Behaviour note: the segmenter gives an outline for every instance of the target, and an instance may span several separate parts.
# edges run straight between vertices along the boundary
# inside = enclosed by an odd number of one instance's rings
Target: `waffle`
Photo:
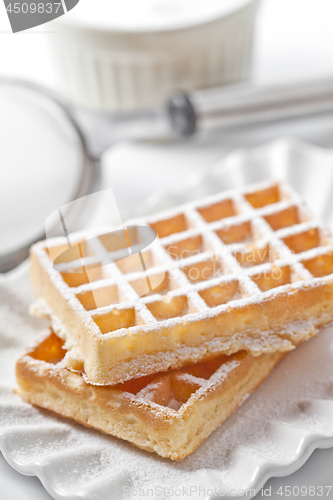
[[[268,375],[285,353],[266,354],[255,358],[243,351],[229,356],[224,356],[189,366],[179,370],[156,374],[133,380],[114,386],[100,387],[87,384],[81,374],[74,373],[65,368],[63,361],[64,351],[62,347],[63,343],[55,334],[51,333],[17,362],[16,369],[18,387],[17,391],[24,399],[33,404],[53,411],[65,417],[72,418],[80,423],[126,440],[146,450],[174,460],[181,460],[194,451],[244,400]]]
[[[33,314],[50,317],[56,333],[67,341],[66,366],[73,370],[82,370],[91,384],[110,385],[194,362],[244,350],[255,356],[266,353],[289,351],[300,342],[316,334],[319,328],[333,320],[333,247],[331,234],[312,217],[297,194],[285,183],[267,183],[229,191],[144,219],[138,219],[130,223],[150,226],[158,232],[159,240],[142,252],[108,265],[95,267],[107,250],[102,236],[95,238],[101,249],[88,248],[92,232],[72,236],[72,244],[80,242],[87,258],[84,272],[79,272],[80,260],[65,249],[69,248],[65,238],[38,243],[31,249],[31,273],[35,294],[41,301],[31,309]],[[52,265],[56,257],[61,268]]]

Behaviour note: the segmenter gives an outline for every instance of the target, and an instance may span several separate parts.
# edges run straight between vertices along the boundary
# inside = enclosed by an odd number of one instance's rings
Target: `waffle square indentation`
[[[244,249],[234,252],[234,255],[238,262],[242,267],[247,268],[263,264],[269,262],[273,262],[279,258],[279,254],[275,248],[270,244],[268,244],[261,246],[254,245],[248,246]]]
[[[65,342],[52,332],[46,339],[35,347],[33,351],[28,354],[33,358],[37,360],[41,360],[51,364],[56,364],[60,362],[64,358],[66,351],[63,347]]]
[[[204,219],[208,223],[220,220],[225,218],[234,216],[238,213],[235,206],[234,201],[230,199],[226,199],[219,202],[210,205],[197,208],[197,210],[201,215]]]
[[[89,240],[82,239],[82,240],[75,242],[75,244],[70,246],[67,244],[59,245],[48,248],[46,250],[55,266],[66,263],[77,261],[83,258],[95,255],[95,253],[92,248],[89,244]]]
[[[69,287],[76,287],[96,281],[102,280],[104,278],[104,274],[103,267],[101,263],[93,263],[95,264],[83,265],[79,265],[76,267],[68,267],[65,271],[60,273],[63,279]]]
[[[116,304],[122,301],[119,295],[118,288],[119,287],[115,284],[104,287],[99,287],[94,289],[86,290],[76,294],[76,296],[86,310],[93,310],[97,308],[104,307],[112,304]]]
[[[238,224],[230,225],[221,228],[215,231],[217,235],[222,241],[224,243],[228,245],[238,243],[246,243],[251,242],[260,237],[257,233],[250,221],[246,221]]]
[[[256,209],[261,208],[267,205],[273,204],[278,202],[282,199],[280,191],[278,186],[274,185],[264,189],[259,190],[254,192],[246,193],[244,196],[249,203]]]
[[[279,267],[275,266],[271,268],[262,272],[255,274],[251,274],[250,278],[255,282],[262,292],[265,292],[271,289],[288,284],[292,283],[299,280],[298,276],[293,272],[289,265]]]
[[[226,272],[225,266],[221,262],[213,258],[202,261],[197,262],[187,266],[185,266],[181,269],[186,275],[189,280],[194,283],[208,280],[216,278],[223,276]]]
[[[301,261],[304,267],[315,277],[320,277],[327,276],[333,273],[333,252],[329,251],[327,253],[313,257],[314,258],[303,260]]]
[[[232,358],[229,356],[221,355],[213,359],[186,366],[182,369],[176,372],[174,372],[171,380],[173,395],[176,400],[181,402],[186,403],[193,393],[194,393],[212,377],[222,365],[228,362]],[[243,350],[233,357],[240,359],[244,358],[246,354]]]
[[[240,299],[248,295],[243,291],[241,286],[237,280],[226,282],[222,282],[214,286],[198,291],[199,294],[205,302],[210,308],[216,307],[220,305],[225,304],[233,300]]]
[[[140,316],[135,310],[134,307],[120,308],[115,307],[112,311],[107,312],[93,315],[92,317],[95,322],[100,329],[102,333],[108,333],[123,328],[129,328],[137,325],[144,324],[144,322]]]
[[[198,235],[190,236],[188,238],[176,241],[170,244],[165,246],[165,248],[171,257],[175,260],[188,258],[188,257],[199,254],[199,253],[204,252],[207,248],[204,242],[202,235]]]
[[[135,272],[141,272],[145,271],[150,268],[154,267],[160,264],[159,260],[156,257],[154,253],[150,250],[145,250],[147,251],[140,252],[129,256],[116,262],[117,266],[123,274],[127,274]]]
[[[135,280],[129,281],[129,283],[134,289],[140,297],[155,294],[165,295],[169,292],[178,288],[179,288],[177,283],[167,271],[163,271],[156,273],[146,273],[142,276]]]
[[[305,221],[305,218],[301,215],[297,206],[294,205],[282,210],[267,215],[263,217],[266,221],[271,227],[274,231],[295,225]]]
[[[157,233],[160,239],[161,238],[168,236],[172,234],[182,232],[188,229],[189,225],[188,221],[186,217],[183,213],[181,213],[174,216],[170,218],[149,223],[149,224]]]
[[[188,299],[185,295],[180,295],[172,297],[165,296],[164,300],[151,302],[146,304],[147,307],[155,318],[159,321],[161,321],[172,318],[179,317],[196,312],[196,310],[191,304]]]
[[[321,237],[320,232],[318,228],[312,228],[307,230],[294,234],[287,236],[282,239],[292,252],[298,254],[317,247],[321,245]]]

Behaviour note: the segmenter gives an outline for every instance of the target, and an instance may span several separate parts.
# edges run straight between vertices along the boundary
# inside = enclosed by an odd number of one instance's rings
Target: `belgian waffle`
[[[81,374],[74,373],[65,368],[63,361],[63,342],[52,332],[41,342],[19,359],[16,366],[16,374],[18,385],[17,391],[24,399],[33,404],[53,411],[65,417],[72,418],[80,423],[126,440],[146,450],[174,460],[181,460],[194,451],[244,400],[268,375],[284,354],[279,352],[260,356],[255,358],[243,351],[229,356],[221,356],[215,359],[185,367],[177,371],[166,372],[131,380],[115,386],[99,387],[87,384]]]
[[[91,233],[74,235],[71,243],[80,242],[88,257],[84,272],[71,272],[81,263],[68,253],[57,271],[52,262],[69,248],[65,238],[38,243],[31,250],[31,275],[36,296],[43,300],[44,312],[40,306],[32,308],[33,314],[50,316],[55,332],[67,340],[68,353],[65,358],[66,366],[74,370],[82,370],[90,383],[104,385],[114,384],[153,373],[183,366],[188,363],[245,350],[255,356],[276,351],[285,352],[317,333],[318,328],[333,320],[333,251],[332,238],[328,231],[312,217],[297,194],[285,183],[267,183],[225,192],[146,219],[132,221],[129,225],[142,224],[153,227],[159,235],[158,243],[138,254],[105,266],[95,267],[107,249],[103,244],[103,234],[97,239],[101,250],[88,249]],[[147,284],[158,284],[155,290],[149,291]]]

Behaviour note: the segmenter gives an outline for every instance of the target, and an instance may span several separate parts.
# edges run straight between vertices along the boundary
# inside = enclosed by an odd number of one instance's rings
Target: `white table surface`
[[[254,66],[254,77],[260,81],[275,81],[289,78],[333,74],[333,0],[264,0],[258,21]],[[158,157],[159,150],[146,144],[137,151],[146,156],[151,155],[152,161],[147,163],[146,170],[138,172],[132,162],[126,164],[126,153],[121,145],[107,155],[104,164],[104,187],[112,186],[121,209],[126,210],[128,204],[135,204],[144,197],[161,188],[172,189],[173,185],[193,172],[213,163],[221,156],[221,150],[217,147],[206,147],[192,155],[189,148],[174,148],[174,160],[172,168],[163,168],[163,158]],[[57,81],[48,50],[48,39],[58,34],[49,32],[47,24],[25,33],[11,34],[3,3],[0,2],[0,75],[7,75],[31,79],[57,89]],[[333,449],[315,451],[307,462],[299,471],[288,477],[270,479],[264,489],[271,487],[271,498],[277,500],[284,497],[277,493],[280,486],[333,486]],[[18,473],[8,465],[1,455],[0,460],[0,500],[46,500],[51,498],[36,477],[27,477]],[[142,185],[139,192],[135,178]],[[322,497],[333,499],[333,488],[328,497]],[[156,168],[157,158],[161,168]],[[264,498],[259,492],[258,498]],[[318,498],[308,496],[303,498]],[[132,182],[128,184],[129,177]]]

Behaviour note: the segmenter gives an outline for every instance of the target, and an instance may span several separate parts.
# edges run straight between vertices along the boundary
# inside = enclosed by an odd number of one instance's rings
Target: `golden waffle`
[[[265,353],[291,350],[300,342],[316,334],[318,328],[333,320],[333,249],[331,235],[309,213],[296,193],[284,183],[268,183],[227,192],[179,207],[175,210],[131,222],[151,226],[159,233],[158,243],[143,251],[144,271],[137,254],[104,267],[93,267],[101,259],[100,252],[88,248],[90,233],[73,236],[72,242],[81,242],[88,256],[85,273],[68,272],[81,264],[67,253],[60,270],[54,269],[52,261],[69,247],[65,238],[38,243],[31,250],[31,275],[36,296],[44,300],[44,312],[36,306],[32,313],[51,317],[54,330],[66,340],[69,351],[65,359],[66,366],[75,370],[83,370],[89,383],[108,385],[157,372],[180,367],[187,363],[244,350],[256,356]],[[146,283],[156,283],[159,287],[150,293]],[[101,235],[98,242],[103,251],[107,251]]]
[[[87,384],[81,375],[70,371],[64,367],[63,358],[65,352],[62,348],[63,342],[52,332],[47,338],[21,358],[16,364],[17,391],[24,399],[33,404],[53,411],[63,416],[71,418],[80,423],[126,440],[146,450],[174,460],[181,460],[194,451],[244,400],[269,374],[285,353],[266,354],[255,358],[243,351],[229,356],[221,356],[215,359],[185,367],[177,371],[171,371],[131,380],[115,386],[100,387]]]

